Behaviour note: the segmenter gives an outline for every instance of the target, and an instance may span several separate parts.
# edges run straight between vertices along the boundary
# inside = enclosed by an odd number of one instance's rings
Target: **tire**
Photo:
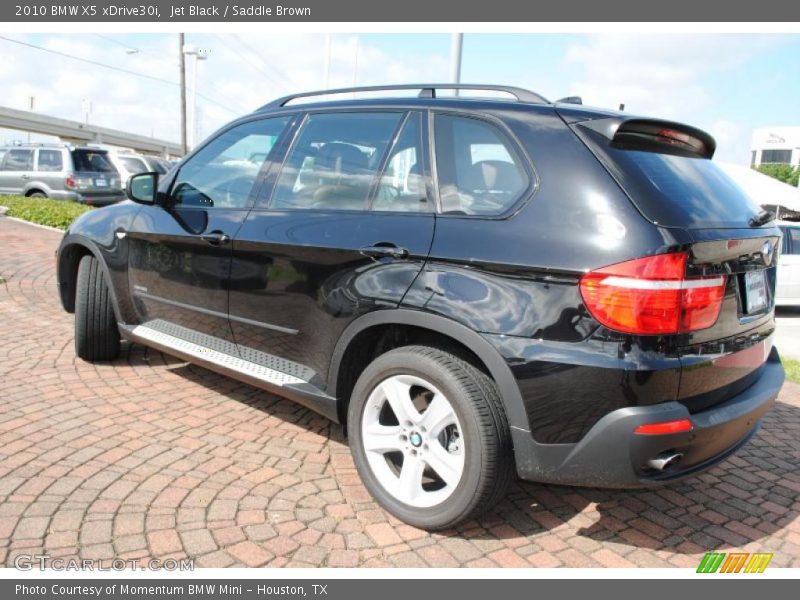
[[[351,450],[357,470],[369,492],[384,509],[408,524],[430,531],[452,528],[481,514],[502,499],[516,474],[508,424],[496,385],[487,375],[454,355],[436,348],[424,346],[408,346],[392,350],[378,357],[363,371],[354,388],[348,410],[348,426]],[[446,414],[443,403],[433,404],[443,398],[453,414]],[[395,412],[398,399],[409,402],[416,412],[407,403]],[[405,412],[411,418],[406,421],[397,414]],[[422,469],[420,486],[416,485],[417,475]]]
[[[91,254],[82,258],[79,264],[76,289],[75,322],[75,349],[77,356],[89,362],[113,360],[120,355],[120,336],[108,286],[98,260]]]
[[[35,191],[35,192],[28,194],[28,197],[33,198],[47,198],[47,195],[44,193],[39,191]]]

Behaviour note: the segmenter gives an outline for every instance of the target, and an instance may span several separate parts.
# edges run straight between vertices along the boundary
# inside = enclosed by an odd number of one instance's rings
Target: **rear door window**
[[[365,210],[384,157],[402,120],[403,112],[337,112],[333,113],[318,113],[309,115],[298,134],[281,171],[270,206],[277,209],[334,210]]]
[[[2,170],[7,171],[26,171],[33,170],[33,150],[25,149],[10,149],[4,158],[3,163]]]
[[[59,150],[54,150],[40,149],[38,152],[37,170],[40,171],[56,172],[63,170],[63,163],[62,152]]]
[[[91,172],[114,173],[116,170],[109,160],[106,152],[86,149],[77,149],[72,151],[72,155],[75,171],[80,172]]]
[[[434,123],[436,154],[436,168],[442,213],[468,215],[499,215],[509,210],[522,196],[529,187],[529,178],[521,160],[505,134],[495,126],[482,120],[447,114],[436,114]]]

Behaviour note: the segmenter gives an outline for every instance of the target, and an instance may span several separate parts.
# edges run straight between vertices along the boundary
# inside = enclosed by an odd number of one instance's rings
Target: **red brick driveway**
[[[800,386],[788,384],[757,437],[737,455],[705,475],[658,490],[622,492],[517,484],[506,501],[490,514],[455,531],[432,535],[397,522],[373,503],[356,474],[340,427],[291,403],[140,346],[125,346],[120,361],[92,366],[74,358],[71,317],[60,310],[56,295],[53,254],[59,234],[0,217],[0,312],[0,562],[12,566],[15,555],[45,552],[52,556],[109,559],[113,557],[195,557],[197,566],[674,566],[695,567],[706,550],[774,552],[773,566],[800,566]]]

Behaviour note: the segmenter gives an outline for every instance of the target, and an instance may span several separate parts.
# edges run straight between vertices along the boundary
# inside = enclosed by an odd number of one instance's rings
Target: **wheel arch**
[[[108,267],[95,243],[83,236],[67,234],[60,245],[57,255],[57,280],[60,298],[63,308],[69,313],[74,313],[76,297],[78,268],[83,257],[89,255],[93,256],[98,262],[107,282],[114,312],[118,322],[123,323],[119,310],[116,293]]]
[[[485,371],[495,382],[498,387],[508,422],[510,427],[527,431],[529,427],[521,395],[515,378],[506,362],[493,346],[476,332],[450,319],[436,315],[408,309],[392,309],[369,313],[353,321],[339,337],[332,356],[327,379],[327,393],[337,398],[339,415],[342,423],[346,423],[346,413],[350,395],[341,393],[343,384],[348,385],[347,377],[351,376],[342,370],[348,366],[347,359],[348,352],[356,348],[353,344],[365,339],[372,332],[380,332],[391,326],[416,328],[453,341],[476,357],[480,364],[474,365]]]

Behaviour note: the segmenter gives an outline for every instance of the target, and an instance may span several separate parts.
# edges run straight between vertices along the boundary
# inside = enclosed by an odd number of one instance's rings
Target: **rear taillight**
[[[73,176],[68,176],[65,180],[65,184],[67,188],[72,189],[76,189],[77,187],[77,183]]]
[[[726,276],[687,278],[685,274],[688,257],[686,253],[672,253],[636,259],[608,266],[585,274],[580,281],[580,288],[585,306],[597,321],[612,330],[639,335],[662,335],[682,333],[707,328],[713,325],[718,318],[724,295],[726,284]]]

